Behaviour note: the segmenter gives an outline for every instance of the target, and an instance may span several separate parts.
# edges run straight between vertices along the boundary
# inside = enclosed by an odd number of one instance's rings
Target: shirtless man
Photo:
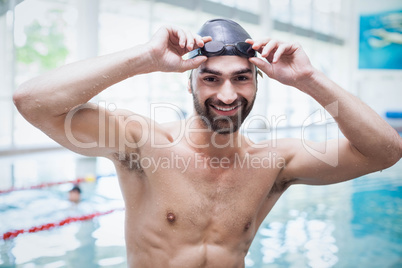
[[[60,144],[80,154],[109,158],[115,165],[126,207],[125,235],[129,267],[244,267],[244,258],[259,226],[283,192],[292,184],[324,185],[344,181],[391,166],[401,158],[402,138],[369,107],[331,81],[311,65],[307,56],[299,45],[285,43],[269,38],[253,41],[237,23],[226,20],[216,20],[205,23],[198,36],[173,26],[161,27],[149,42],[117,53],[67,65],[23,84],[14,95],[14,102],[25,118]],[[324,107],[332,107],[330,103],[336,103],[336,109],[327,109],[334,115],[341,130],[346,138],[321,144],[308,143],[312,146],[326,146],[325,159],[318,159],[306,150],[301,141],[296,139],[285,139],[254,144],[239,133],[238,128],[253,104],[257,89],[256,66],[272,79],[297,88],[314,98]],[[110,86],[132,76],[159,71],[168,72],[182,72],[193,69],[188,88],[194,99],[194,115],[183,121],[160,125],[147,118],[124,110],[111,111],[87,102],[93,97]],[[247,44],[241,43],[245,40],[263,58],[257,58]],[[270,165],[263,161],[268,156],[274,158]],[[331,164],[328,159],[337,158],[337,164]],[[181,57],[192,50],[188,60]],[[216,41],[222,41],[226,46],[219,45]]]

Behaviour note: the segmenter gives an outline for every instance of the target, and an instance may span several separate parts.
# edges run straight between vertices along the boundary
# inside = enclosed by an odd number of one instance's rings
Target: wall
[[[354,58],[352,60],[354,67],[354,88],[357,95],[383,117],[387,111],[398,111],[402,112],[402,71],[401,67],[395,69],[395,64],[392,65],[392,61],[399,61],[397,57],[402,57],[402,31],[401,27],[402,17],[402,2],[397,0],[380,1],[368,0],[360,0],[355,3],[354,16],[355,28],[351,35],[354,40],[353,52]],[[386,38],[373,35],[369,37],[373,46],[377,46],[377,48],[372,50],[372,54],[368,55],[360,55],[367,57],[375,57],[377,52],[386,51],[387,54],[383,54],[383,58],[387,58],[383,68],[379,68],[380,64],[373,61],[371,68],[359,64],[359,30],[364,31],[363,27],[359,27],[360,21],[360,16],[364,16],[380,14],[389,11],[398,11],[392,14],[392,19],[394,23],[391,27],[385,30],[389,32],[393,32],[395,38],[392,42],[383,44]],[[390,124],[397,128],[402,128],[402,118],[400,119],[386,119]],[[373,28],[381,29],[381,22]],[[375,21],[371,21],[371,25],[374,25]],[[400,27],[393,27],[396,23]],[[364,34],[369,34],[366,30]],[[384,50],[388,48],[388,51]]]

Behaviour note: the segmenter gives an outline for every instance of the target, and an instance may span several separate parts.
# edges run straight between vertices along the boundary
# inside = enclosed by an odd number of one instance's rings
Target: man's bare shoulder
[[[254,163],[259,163],[260,168],[259,169],[266,177],[271,179],[272,188],[269,193],[268,197],[274,196],[279,197],[293,182],[293,178],[286,176],[286,172],[284,172],[287,168],[289,163],[292,159],[294,152],[300,148],[301,141],[298,139],[284,138],[282,139],[275,139],[261,141],[257,143],[251,144],[248,146],[247,151],[250,155],[250,159],[254,161]]]
[[[283,157],[287,158],[292,156],[296,150],[298,150],[302,144],[301,140],[300,139],[292,138],[281,138],[283,139],[278,139],[264,140],[257,143],[254,143],[250,144],[249,148],[249,152],[255,154],[265,154],[269,152],[275,153]]]
[[[114,110],[113,115],[119,123],[120,127],[124,129],[124,132],[127,138],[134,136],[136,141],[141,145],[145,146],[151,143],[153,139],[166,138],[171,141],[172,140],[171,135],[172,131],[175,130],[175,122],[163,124],[161,124],[144,115],[138,114],[132,111],[124,109],[119,109],[115,111]]]
[[[256,155],[260,155],[264,157],[270,157],[272,163],[276,164],[273,166],[280,169],[277,179],[277,183],[285,183],[287,186],[292,178],[286,175],[289,165],[297,152],[303,149],[303,142],[301,139],[293,138],[283,138],[277,139],[265,140],[255,144],[254,148],[249,151]],[[283,188],[288,188],[286,187],[280,187]]]
[[[166,132],[164,133],[169,133],[175,141],[178,138],[183,136],[185,131],[186,125],[186,124],[185,120],[176,120],[178,121],[173,121],[165,123],[159,124],[158,125],[161,131]]]
[[[171,134],[169,133],[170,128],[158,123],[147,117],[125,109],[119,109],[109,113],[109,122],[115,121],[116,130],[111,132],[116,136],[115,148],[116,149],[114,153],[109,156],[115,163],[124,164],[123,166],[130,162],[131,156],[140,156],[145,155],[151,152],[153,148],[157,148],[165,146],[173,141]]]

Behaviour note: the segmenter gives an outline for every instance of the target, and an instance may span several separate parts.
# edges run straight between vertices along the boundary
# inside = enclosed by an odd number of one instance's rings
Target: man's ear
[[[188,81],[187,89],[190,94],[192,94],[192,89],[191,82],[192,84],[191,79],[192,78],[189,78]]]
[[[192,78],[193,70],[191,70],[188,81],[187,88],[187,89],[190,94],[194,93],[192,91]]]

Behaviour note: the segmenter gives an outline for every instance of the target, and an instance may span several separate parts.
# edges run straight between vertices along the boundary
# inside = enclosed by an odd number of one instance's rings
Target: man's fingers
[[[267,59],[269,63],[277,63],[283,54],[287,54],[289,52],[291,53],[294,49],[294,44],[284,43],[280,41],[269,38],[265,38],[257,41],[255,41],[251,39],[247,39],[246,42],[252,44],[252,48],[260,53],[262,57]]]
[[[179,47],[185,50],[190,51],[191,51],[197,48],[202,47],[208,42],[212,41],[212,37],[208,36],[201,37],[201,36],[197,34],[193,34],[191,31],[185,30],[181,28],[173,26],[165,26],[169,33],[170,37],[171,38],[175,38],[172,40],[177,40]]]
[[[210,36],[206,36],[202,37],[202,38],[205,44],[206,43],[212,41],[212,37]]]
[[[196,34],[195,37],[195,43],[193,49],[200,48],[204,46],[205,44],[206,43],[211,41],[213,39],[209,36],[201,37],[200,35]]]
[[[186,35],[184,31],[185,30],[183,30],[179,28],[174,28],[173,31],[173,33],[176,32],[178,39],[179,45],[182,49],[183,48],[186,46]]]
[[[272,65],[266,61],[265,61],[262,59],[256,57],[252,57],[248,59],[252,64],[256,65],[259,69],[265,73],[270,77],[271,77],[272,69]]]
[[[265,58],[267,58],[271,53],[276,51],[279,45],[279,41],[275,40],[271,40],[271,41],[267,43],[262,51],[261,56]]]
[[[212,41],[212,37],[210,36],[204,36],[203,38],[202,36],[203,45],[205,45],[205,43]]]
[[[201,47],[204,46],[205,42],[211,41],[211,37],[201,37],[197,34],[194,34],[190,31],[175,27],[171,29],[174,31],[178,38],[179,46],[184,49],[191,51],[197,47]]]
[[[207,60],[207,57],[205,56],[197,56],[199,57],[195,57],[195,58],[182,61],[181,67],[179,71],[183,72],[192,69],[194,69],[198,68],[201,64]]]
[[[266,38],[264,39],[259,40],[253,41],[255,40],[248,39],[245,41],[249,40],[251,40],[249,41],[253,43],[252,46],[253,44],[252,48],[255,50],[260,51],[263,47],[267,46],[265,45],[271,41],[271,38]]]
[[[273,63],[279,62],[278,61],[285,51],[289,49],[292,46],[289,44],[283,44],[279,45],[274,55],[273,59]]]
[[[188,51],[189,51],[193,50],[194,46],[194,44],[196,41],[196,36],[195,38],[191,32],[186,30],[185,32],[184,30],[186,37],[186,47]]]
[[[204,45],[204,41],[203,41],[201,36],[197,34],[195,36],[195,45],[198,47],[202,47]]]
[[[256,42],[252,39],[246,39],[245,42],[250,44],[252,45]]]

